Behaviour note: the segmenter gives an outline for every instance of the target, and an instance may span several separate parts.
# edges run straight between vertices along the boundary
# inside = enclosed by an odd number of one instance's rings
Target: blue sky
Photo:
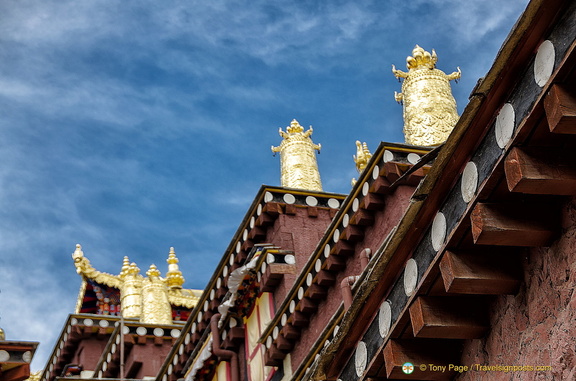
[[[402,108],[393,99],[401,87],[390,71],[392,63],[402,69],[415,44],[438,53],[438,68],[450,73],[460,66],[463,79],[452,87],[461,113],[475,82],[487,72],[507,34],[527,4],[527,0],[496,1],[426,0],[398,1],[360,0],[324,1],[101,1],[3,0],[0,5],[0,323],[10,340],[41,341],[32,368],[42,369],[68,314],[73,312],[80,281],[70,256],[79,242],[97,270],[118,274],[125,254],[145,271],[154,262],[164,274],[169,247],[174,246],[186,279],[185,287],[203,289],[261,184],[279,185],[279,157],[273,157],[269,146],[279,144],[278,127],[286,127],[293,118],[314,129],[313,140],[323,146],[318,160],[325,191],[346,193],[356,172],[352,158],[356,140],[366,141],[373,151],[381,141],[402,142]]]

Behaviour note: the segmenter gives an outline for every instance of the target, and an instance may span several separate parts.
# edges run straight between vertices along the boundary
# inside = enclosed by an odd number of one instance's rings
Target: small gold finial
[[[406,61],[408,72],[399,71],[392,64],[392,71],[397,78],[403,78],[402,93],[395,93],[395,100],[403,103],[404,129],[406,144],[425,146],[431,146],[441,144],[446,140],[459,118],[457,113],[456,102],[452,94],[449,81],[459,79],[461,75],[460,69],[456,72],[447,75],[442,71],[435,68],[438,58],[434,49],[431,54],[416,44],[411,56],[407,57]]]
[[[168,271],[166,275],[167,279],[167,284],[170,289],[181,288],[185,281],[181,271],[179,269],[178,263],[179,261],[175,253],[174,247],[170,248],[169,256],[167,260],[168,266]]]
[[[365,169],[372,155],[369,150],[366,142],[362,143],[360,141],[356,141],[357,152],[356,155],[353,155],[354,161],[356,165],[357,170],[360,174]]]
[[[156,265],[152,264],[151,264],[148,271],[147,270],[146,275],[150,278],[159,278],[161,275],[160,271],[157,269]]]
[[[5,341],[6,339],[5,335],[5,331],[1,328],[0,329],[0,341]]]
[[[313,143],[310,137],[313,131],[312,126],[306,132],[295,118],[286,129],[286,134],[280,127],[279,134],[283,139],[279,147],[271,146],[272,152],[279,152],[281,157],[281,186],[300,189],[322,191],[322,187],[317,163],[314,151],[320,151],[322,145]]]

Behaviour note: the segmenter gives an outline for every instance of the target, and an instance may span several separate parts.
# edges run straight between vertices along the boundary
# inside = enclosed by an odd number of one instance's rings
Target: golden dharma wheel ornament
[[[281,159],[281,186],[285,187],[308,190],[318,191],[322,191],[322,187],[316,158],[315,151],[320,151],[321,145],[314,144],[310,137],[313,131],[311,126],[306,132],[295,118],[287,128],[285,133],[280,127],[279,132],[283,139],[279,147],[271,146],[272,152],[279,152]]]
[[[416,45],[411,56],[407,57],[407,64],[408,72],[401,71],[392,66],[392,71],[397,78],[403,78],[402,93],[395,93],[395,99],[403,104],[404,132],[406,144],[428,146],[438,145],[444,142],[448,137],[459,118],[454,97],[453,97],[449,81],[459,79],[461,75],[460,69],[448,75],[436,68],[437,56],[435,50],[431,53]]]

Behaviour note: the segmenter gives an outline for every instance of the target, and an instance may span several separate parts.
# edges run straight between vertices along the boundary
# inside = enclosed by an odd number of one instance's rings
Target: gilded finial
[[[452,94],[449,81],[459,79],[461,75],[460,69],[456,72],[447,75],[442,71],[435,68],[438,58],[435,51],[431,53],[416,45],[412,52],[412,56],[407,57],[406,64],[409,71],[405,72],[398,70],[392,65],[393,74],[398,78],[403,78],[402,93],[395,93],[395,100],[403,104],[404,126],[405,139],[407,144],[426,146],[438,145],[445,141],[459,118],[456,107],[456,103]]]
[[[166,275],[167,279],[167,284],[170,289],[181,288],[185,281],[181,271],[179,269],[178,263],[179,261],[175,253],[174,247],[170,248],[169,256],[167,260],[168,266],[168,271]]]
[[[279,133],[283,140],[278,147],[271,146],[272,152],[279,152],[281,157],[281,186],[286,187],[310,190],[322,191],[322,187],[317,163],[314,151],[320,151],[322,145],[313,143],[310,137],[313,132],[312,126],[306,132],[295,118],[287,128],[285,133],[280,127]]]
[[[357,170],[360,174],[365,169],[372,155],[369,150],[366,142],[362,143],[360,141],[356,141],[357,152],[356,155],[353,155],[354,161],[356,165]]]
[[[0,341],[4,341],[6,339],[5,335],[5,331],[1,328],[0,329]]]
[[[159,278],[161,275],[160,271],[157,269],[156,265],[152,264],[151,264],[148,271],[147,270],[146,275],[150,278]]]

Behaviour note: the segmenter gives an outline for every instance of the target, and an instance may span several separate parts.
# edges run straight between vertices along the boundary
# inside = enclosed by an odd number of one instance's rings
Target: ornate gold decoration
[[[201,290],[191,290],[182,288],[184,281],[182,274],[177,265],[178,260],[172,247],[168,258],[169,269],[166,280],[162,278],[159,270],[153,264],[148,271],[146,279],[140,274],[140,270],[135,263],[130,263],[129,258],[124,256],[123,264],[119,275],[113,275],[95,270],[85,256],[79,243],[72,255],[77,271],[83,278],[83,284],[76,309],[78,313],[81,306],[81,299],[84,293],[86,279],[92,280],[100,284],[120,289],[122,314],[127,318],[138,318],[142,323],[159,324],[171,324],[172,320],[171,305],[189,308],[193,308],[197,303],[202,292]]]
[[[271,146],[272,152],[279,152],[281,157],[281,186],[285,187],[309,190],[322,191],[322,187],[317,162],[314,151],[320,151],[322,145],[313,143],[310,137],[313,131],[311,126],[306,132],[295,118],[286,129],[286,134],[280,127],[279,132],[283,139],[279,147]]]
[[[395,93],[395,100],[403,103],[404,129],[406,144],[425,146],[431,146],[441,144],[446,140],[456,123],[459,117],[457,113],[456,102],[452,94],[449,81],[459,79],[461,75],[460,69],[456,72],[447,75],[442,71],[435,68],[437,60],[437,54],[433,49],[431,54],[416,44],[411,56],[407,57],[407,64],[408,72],[401,71],[392,66],[392,71],[397,78],[404,78],[402,85],[402,94]]]
[[[362,173],[366,167],[372,155],[369,150],[366,142],[362,143],[360,141],[356,141],[357,153],[353,157],[358,173]],[[354,177],[351,182],[353,187],[357,181]]]
[[[43,370],[38,370],[40,371],[32,372],[31,371],[29,378],[28,378],[24,381],[39,381],[43,372]]]
[[[146,274],[149,277],[143,281],[142,292],[142,321],[151,324],[172,324],[172,309],[168,297],[168,289],[164,281],[160,276],[160,272],[153,263]]]
[[[1,327],[0,330],[0,341],[4,341],[6,339],[5,336],[5,332]]]
[[[175,254],[174,247],[170,247],[169,258],[167,259],[168,267],[168,271],[166,275],[167,277],[167,284],[170,289],[181,289],[185,281],[181,271],[179,269],[178,263],[179,261]]]
[[[357,152],[356,155],[353,155],[354,161],[356,165],[357,170],[360,174],[365,169],[372,155],[369,150],[366,142],[362,143],[360,141],[356,141]]]

